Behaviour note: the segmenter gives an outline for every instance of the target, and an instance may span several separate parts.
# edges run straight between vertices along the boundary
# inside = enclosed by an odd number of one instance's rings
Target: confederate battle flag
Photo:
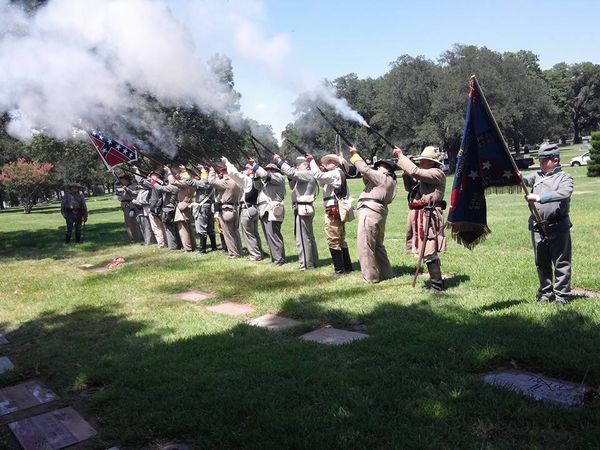
[[[136,161],[138,158],[138,154],[137,149],[133,146],[121,143],[105,136],[99,132],[92,131],[89,135],[91,141],[108,170],[111,170],[115,167],[121,164]]]
[[[479,243],[491,232],[487,225],[487,216],[485,190],[497,191],[509,187],[520,185],[522,181],[508,148],[474,75],[470,81],[470,89],[463,136],[457,160],[456,172],[452,188],[450,207],[447,226],[451,229],[453,238],[459,243],[470,249]]]

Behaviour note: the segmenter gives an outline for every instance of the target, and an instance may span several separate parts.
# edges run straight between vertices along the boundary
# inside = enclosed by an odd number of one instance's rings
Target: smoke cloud
[[[10,111],[9,134],[26,141],[37,131],[63,139],[78,138],[77,130],[97,128],[114,132],[115,137],[136,144],[132,130],[143,130],[149,143],[171,153],[175,152],[173,137],[165,134],[164,119],[153,107],[153,99],[167,106],[186,104],[194,105],[204,112],[218,114],[238,129],[246,122],[237,109],[238,95],[217,74],[207,61],[218,51],[263,67],[273,80],[298,92],[308,91],[311,98],[325,102],[345,118],[365,124],[364,119],[342,99],[336,98],[332,88],[303,75],[290,64],[292,47],[288,34],[270,36],[264,32],[265,7],[261,0],[229,0],[182,1],[170,7],[164,2],[149,0],[51,0],[30,16],[7,0],[0,1],[0,111]]]

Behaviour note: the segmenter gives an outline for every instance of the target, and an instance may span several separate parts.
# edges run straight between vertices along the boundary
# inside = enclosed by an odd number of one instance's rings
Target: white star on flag
[[[488,169],[488,171],[491,167],[491,163],[488,161],[484,161],[482,165],[483,169]]]
[[[474,181],[479,175],[476,171],[472,170],[472,172],[471,170],[468,176],[472,178]]]
[[[511,171],[507,170],[505,170],[503,176],[503,177],[510,178],[513,176]]]

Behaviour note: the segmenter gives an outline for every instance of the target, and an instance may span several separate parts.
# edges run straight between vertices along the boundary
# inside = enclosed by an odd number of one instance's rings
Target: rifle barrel
[[[252,139],[271,154],[271,155],[275,155],[276,153],[274,152],[268,147],[259,140],[253,135],[251,133],[251,139]]]
[[[367,128],[372,132],[374,133],[380,138],[389,146],[392,148],[392,149],[396,147],[395,145],[391,143],[388,139],[375,129],[369,125]]]
[[[352,147],[354,146],[352,142],[347,138],[325,114],[317,105],[316,108],[321,115],[328,124],[340,137],[347,145]]]
[[[308,153],[299,146],[293,142],[293,141],[288,138],[285,138],[287,142],[288,142],[303,156],[304,156]]]

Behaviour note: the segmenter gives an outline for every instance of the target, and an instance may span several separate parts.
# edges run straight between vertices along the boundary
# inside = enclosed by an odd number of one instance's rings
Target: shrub
[[[587,175],[590,177],[600,177],[600,131],[596,131],[591,134],[592,139],[591,142],[592,149],[590,151],[590,159],[587,166]]]

